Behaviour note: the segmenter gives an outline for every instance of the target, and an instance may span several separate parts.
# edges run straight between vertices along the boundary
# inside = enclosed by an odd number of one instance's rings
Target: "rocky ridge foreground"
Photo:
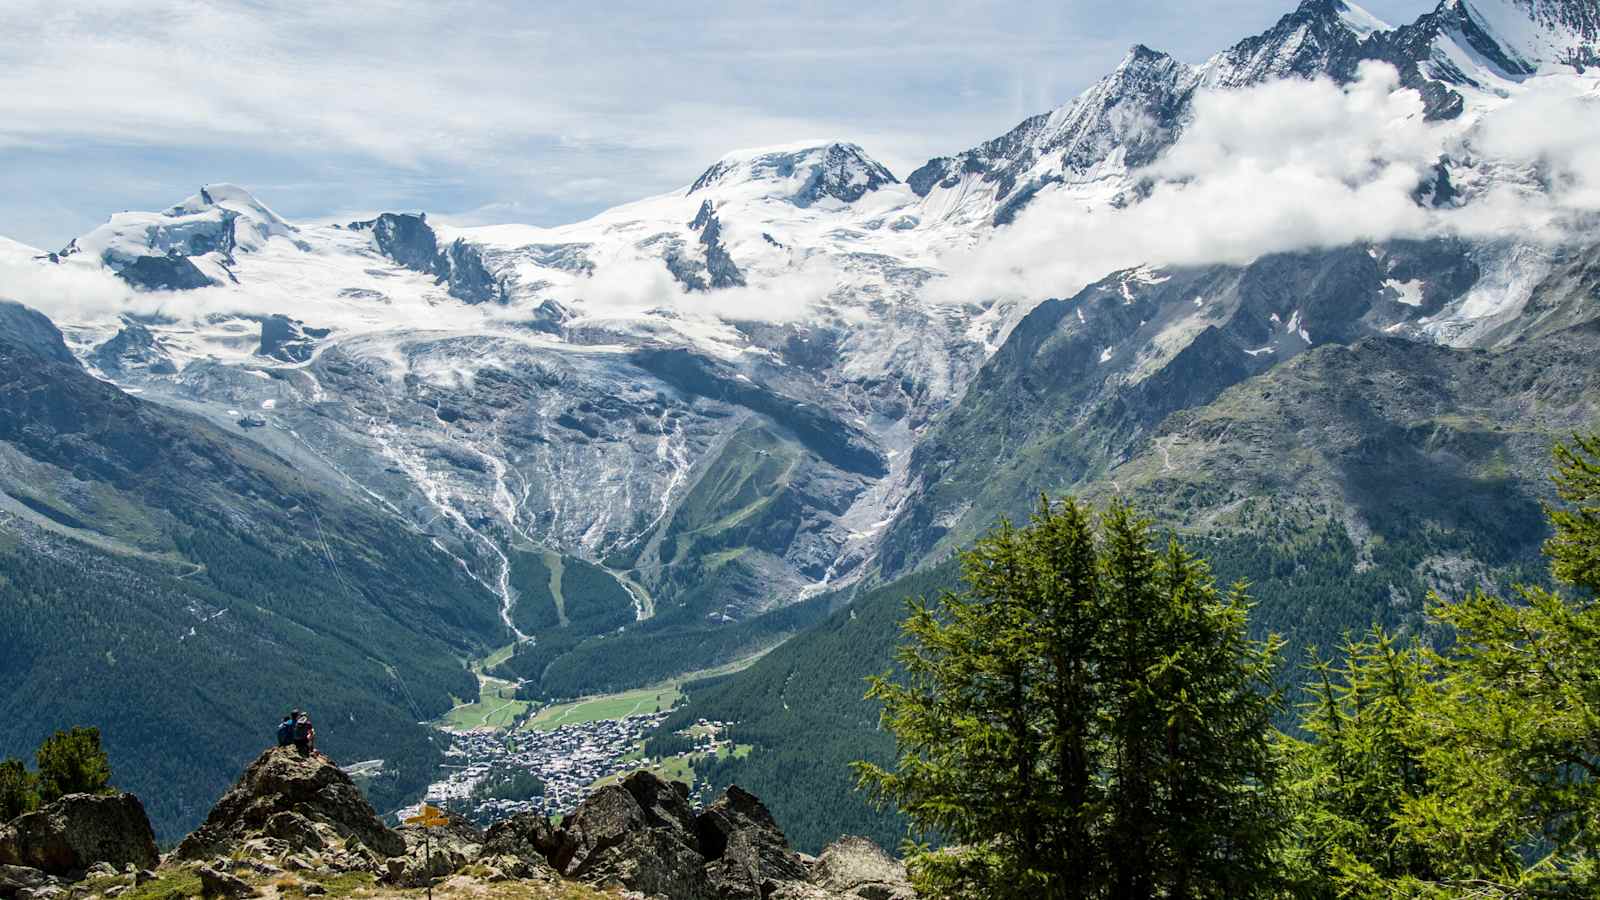
[[[72,795],[0,827],[0,900],[74,900],[78,898],[262,897],[339,895],[377,897],[414,893],[431,882],[442,895],[557,897],[619,896],[655,900],[913,900],[904,867],[867,839],[844,837],[814,859],[795,852],[760,799],[735,786],[702,810],[691,807],[685,785],[640,771],[597,791],[558,826],[540,814],[525,813],[481,831],[458,816],[429,832],[419,826],[386,827],[347,775],[324,756],[303,757],[290,747],[265,751],[213,809],[204,824],[164,857],[158,857],[150,826],[137,797]]]

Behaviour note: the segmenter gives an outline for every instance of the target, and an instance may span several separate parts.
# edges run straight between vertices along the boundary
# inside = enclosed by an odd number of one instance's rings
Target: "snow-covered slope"
[[[1394,67],[1401,85],[1421,95],[1405,118],[1426,120],[1441,149],[1417,174],[1416,210],[1494,210],[1507,196],[1546,200],[1558,186],[1545,164],[1510,158],[1485,130],[1490,115],[1552,93],[1582,97],[1596,90],[1594,7],[1578,0],[1448,0],[1413,24],[1393,29],[1344,0],[1307,0],[1271,28],[1195,66],[1141,46],[1082,96],[973,149],[926,163],[902,182],[855,144],[821,142],[730,153],[680,188],[569,225],[460,227],[401,212],[350,223],[289,223],[240,187],[215,184],[162,213],[122,213],[46,260],[28,248],[0,246],[1,263],[117,280],[118,300],[50,310],[88,365],[129,389],[228,422],[255,425],[248,433],[426,531],[512,606],[517,553],[546,548],[604,562],[654,599],[640,613],[677,607],[702,620],[738,619],[867,572],[887,525],[934,476],[907,469],[913,450],[1041,296],[1004,298],[933,291],[967,255],[1041,225],[1033,209],[1135,209],[1175,177],[1155,167],[1194,125],[1198,98],[1294,78],[1356,84],[1375,61]],[[1570,253],[1493,222],[1464,238],[1430,246],[1427,266],[1406,263],[1415,250],[1374,240],[1362,257],[1383,268],[1363,273],[1348,336],[1374,331],[1466,345],[1518,340],[1533,287],[1571,263]],[[1125,296],[1161,296],[1149,318],[1121,323],[1091,362],[1134,386],[1153,384],[1220,315],[1254,338],[1235,369],[1254,373],[1326,336],[1301,318],[1293,298],[1234,305],[1155,291],[1170,275],[1133,268],[1118,283]],[[1047,290],[1069,296],[1088,282],[1061,281]]]

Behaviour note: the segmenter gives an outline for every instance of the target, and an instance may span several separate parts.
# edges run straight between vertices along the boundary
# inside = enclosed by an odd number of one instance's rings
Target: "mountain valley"
[[[446,216],[390,211],[351,221],[289,222],[243,187],[215,182],[163,212],[124,212],[54,252],[0,240],[0,263],[47,286],[0,305],[0,657],[6,756],[68,723],[95,722],[165,841],[194,827],[285,706],[312,705],[330,753],[376,763],[367,793],[383,814],[418,800],[451,743],[434,726],[499,678],[532,707],[657,685],[720,666],[740,670],[683,684],[686,699],[638,752],[667,757],[672,734],[703,720],[724,722],[749,755],[700,759],[701,790],[743,785],[761,795],[801,851],[818,852],[846,828],[892,846],[904,827],[856,797],[846,763],[892,750],[861,680],[887,668],[904,597],[956,587],[951,557],[1003,518],[1023,521],[1043,494],[1129,500],[1207,555],[1220,579],[1250,581],[1258,630],[1325,647],[1372,622],[1418,631],[1426,595],[1539,579],[1551,443],[1594,425],[1600,406],[1600,247],[1585,160],[1506,137],[1555,108],[1592,115],[1600,87],[1599,18],[1586,0],[1447,0],[1414,23],[1393,28],[1343,0],[1306,0],[1272,27],[1194,66],[1140,45],[1083,95],[974,148],[930,161],[901,178],[851,142],[821,142],[730,153],[682,188],[564,226],[450,225]],[[1236,165],[1302,173],[1322,162],[1250,158],[1244,137],[1265,125],[1234,108],[1330,97],[1374,136],[1328,166],[1351,206],[1301,217],[1252,196],[1218,199]],[[1208,215],[1232,202],[1249,225]]]

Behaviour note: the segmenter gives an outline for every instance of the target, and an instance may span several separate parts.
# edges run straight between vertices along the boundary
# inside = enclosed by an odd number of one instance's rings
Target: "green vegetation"
[[[1600,889],[1600,843],[1593,828],[1600,815],[1600,639],[1600,526],[1600,438],[1587,437],[1557,450],[1557,486],[1567,506],[1549,511],[1556,533],[1547,545],[1553,576],[1569,593],[1533,586],[1518,587],[1511,600],[1477,589],[1456,600],[1432,599],[1429,614],[1454,640],[1436,651],[1417,641],[1400,642],[1377,628],[1364,640],[1344,643],[1341,662],[1312,664],[1312,695],[1302,720],[1309,739],[1287,741],[1297,782],[1298,841],[1291,846],[1309,897],[1498,898],[1596,896]]]
[[[454,706],[441,720],[446,728],[466,730],[485,727],[494,728],[509,728],[527,712],[531,704],[518,698],[516,684],[489,676],[479,675],[479,694],[475,702]]]
[[[569,628],[539,635],[534,643],[519,645],[513,657],[500,667],[501,673],[530,680],[519,694],[524,699],[570,698],[603,692],[624,692],[680,678],[686,670],[720,666],[755,656],[826,618],[841,598],[831,594],[769,612],[746,621],[720,625],[697,621],[686,624],[684,615],[665,612],[618,632],[582,637]]]
[[[1245,631],[1249,601],[1240,587],[1219,593],[1205,564],[1171,540],[1163,551],[1153,548],[1149,525],[1123,504],[1112,505],[1097,527],[1088,511],[1070,500],[1058,506],[1043,502],[1026,529],[1003,524],[961,557],[967,591],[910,601],[896,674],[874,677],[869,696],[884,703],[883,724],[897,739],[894,765],[856,764],[863,785],[879,801],[902,809],[920,836],[949,840],[949,848],[914,852],[907,862],[919,887],[934,895],[1006,898],[1270,897],[1277,892],[1276,848],[1285,823],[1271,718],[1280,701],[1272,684],[1279,643],[1250,641]]]
[[[93,720],[123,787],[142,796],[160,840],[170,841],[192,829],[250,760],[273,741],[273,726],[291,705],[310,709],[318,725],[319,747],[337,759],[385,758],[385,771],[370,783],[369,796],[380,811],[398,808],[432,780],[442,748],[425,722],[478,689],[460,661],[506,642],[494,598],[429,541],[301,467],[200,419],[139,401],[73,367],[19,358],[0,340],[0,443],[15,465],[0,473],[0,492],[29,494],[96,531],[70,532],[16,506],[1,512],[0,669],[0,756],[22,756],[59,728]],[[53,398],[47,411],[26,401],[43,390]]]
[[[39,800],[33,774],[29,772],[22,760],[11,758],[0,761],[0,822],[8,821],[37,807]]]
[[[35,753],[37,772],[30,772],[20,759],[11,758],[0,762],[0,823],[71,793],[102,793],[110,790],[111,768],[105,752],[101,747],[99,729],[91,727],[75,727],[52,734],[44,740]]]
[[[560,577],[557,570],[552,570],[552,564],[559,566],[559,558],[554,554],[513,549],[510,555],[510,584],[517,596],[517,603],[511,608],[511,616],[518,629],[528,634],[536,634],[563,625],[555,593]]]
[[[337,898],[353,896],[369,891],[375,887],[377,878],[370,872],[344,872],[324,874],[313,871],[308,873],[303,873],[300,877],[319,885],[323,888],[323,892],[315,895],[325,898]],[[303,895],[309,893],[302,890]]]
[[[180,900],[202,896],[202,885],[198,874],[194,869],[186,867],[177,867],[159,870],[156,878],[143,884],[135,885],[118,896],[131,900]]]
[[[99,729],[91,727],[74,727],[64,731],[58,731],[43,742],[36,753],[37,774],[35,775],[40,802],[49,803],[68,793],[99,793],[107,790],[110,784],[111,772],[109,761],[101,745]]]
[[[895,810],[874,810],[856,788],[848,764],[861,758],[887,764],[893,757],[893,738],[878,727],[879,707],[862,699],[867,677],[879,673],[893,651],[906,595],[932,594],[955,586],[960,575],[953,562],[858,596],[852,604],[775,649],[739,675],[690,681],[683,686],[687,699],[646,743],[646,754],[657,758],[687,751],[677,733],[702,718],[733,723],[726,736],[754,750],[745,757],[698,761],[695,773],[715,793],[736,782],[764,799],[797,849],[815,854],[841,834],[861,834],[891,848],[906,834],[905,821]],[[839,594],[809,600],[825,609],[846,599]]]
[[[1270,728],[1276,643],[1248,640],[1242,589],[1223,596],[1212,587],[1206,566],[1170,541],[1164,554],[1151,549],[1145,526],[1114,505],[1096,533],[1078,506],[1041,510],[1027,530],[1000,529],[963,556],[967,592],[911,603],[898,675],[876,678],[871,689],[897,742],[896,765],[858,764],[864,788],[905,810],[918,833],[950,842],[943,850],[915,846],[909,864],[918,885],[937,897],[1210,898],[1548,898],[1600,896],[1600,562],[1600,435],[1558,449],[1556,484],[1565,506],[1549,510],[1555,535],[1545,546],[1556,588],[1519,585],[1509,599],[1479,587],[1452,601],[1433,593],[1427,611],[1437,646],[1375,626],[1361,639],[1344,638],[1332,660],[1313,654],[1294,735]]]
[[[547,731],[566,725],[623,718],[635,714],[644,714],[670,709],[679,701],[680,693],[676,681],[654,687],[589,698],[569,703],[553,705],[542,709],[528,721],[526,727],[535,730]]]
[[[514,647],[509,654],[485,661],[483,671],[506,678],[526,680],[523,700],[564,695],[559,690],[575,683],[583,688],[604,689],[604,685],[583,683],[583,676],[547,676],[552,664],[575,652],[593,637],[609,635],[637,619],[633,595],[608,570],[583,560],[553,553],[517,551],[512,554],[512,584],[519,598],[511,612],[517,627],[533,639]],[[587,670],[589,659],[577,662],[576,672]],[[575,672],[570,663],[564,671]]]

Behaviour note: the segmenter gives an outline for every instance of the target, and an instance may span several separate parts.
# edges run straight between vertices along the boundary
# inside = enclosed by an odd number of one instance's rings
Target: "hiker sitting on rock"
[[[295,709],[285,715],[277,728],[277,747],[287,747],[293,744],[295,723],[300,714],[300,710]]]
[[[292,733],[292,742],[302,756],[307,756],[316,754],[314,747],[315,731],[308,713],[302,711],[296,716]]]

